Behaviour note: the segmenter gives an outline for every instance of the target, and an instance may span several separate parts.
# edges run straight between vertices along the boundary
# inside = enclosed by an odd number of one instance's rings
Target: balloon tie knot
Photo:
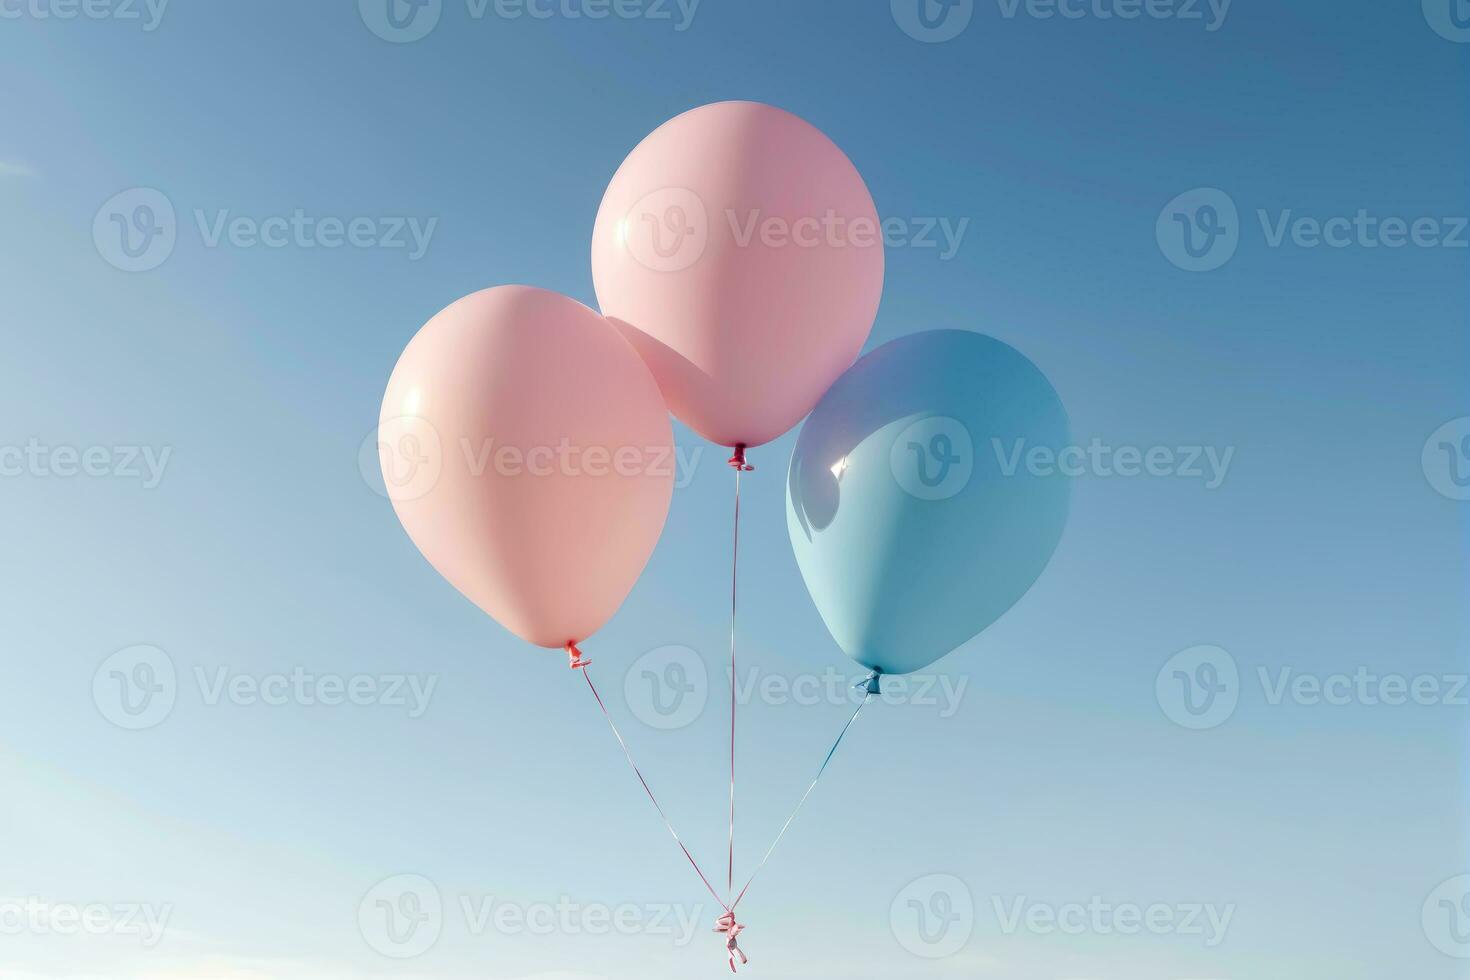
[[[740,471],[748,472],[754,470],[754,466],[747,463],[745,452],[746,452],[746,445],[742,443],[735,446],[732,455],[727,462],[733,468]]]
[[[867,696],[881,695],[881,679],[882,673],[881,669],[874,668],[868,676],[853,686],[855,690],[863,690]]]
[[[586,657],[574,642],[568,642],[565,647],[569,657],[569,668],[575,670],[585,668],[590,664],[590,659]]]
[[[734,912],[728,910],[717,918],[714,931],[726,935],[726,946],[731,972],[737,972],[736,959],[738,955],[740,965],[748,964],[748,959],[738,946],[738,937],[745,927],[737,922]]]

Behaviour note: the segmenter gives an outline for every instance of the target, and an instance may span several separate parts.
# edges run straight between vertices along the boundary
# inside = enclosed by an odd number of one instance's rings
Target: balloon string
[[[716,902],[728,912],[732,909],[719,895],[697,862],[676,831],[632,756],[627,744],[607,709],[591,678],[585,662],[578,668],[574,660],[573,668],[580,669],[600,708],[619,744],[629,764],[671,835]]]
[[[849,730],[862,710],[877,691],[876,672],[858,686],[865,689],[864,697],[841,730],[811,782],[740,892],[728,907],[732,914],[743,898],[756,877],[764,867],[827,769]]]
[[[735,474],[731,593],[730,678],[730,770],[729,829],[727,867],[727,894],[733,894],[733,860],[735,817],[736,775],[736,649],[738,558],[740,514],[740,487],[742,467],[737,464]]]
[[[727,870],[727,894],[733,895],[733,863],[735,819],[736,773],[736,641],[737,619],[738,555],[740,529],[740,489],[742,473],[751,471],[755,468],[746,461],[746,444],[740,443],[734,446],[732,455],[727,462],[735,470],[732,562],[731,577],[730,683],[730,786]]]

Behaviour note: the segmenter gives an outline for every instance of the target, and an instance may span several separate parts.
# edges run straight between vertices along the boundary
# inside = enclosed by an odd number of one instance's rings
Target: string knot
[[[736,960],[737,956],[741,965],[748,964],[748,959],[738,946],[738,937],[745,927],[737,922],[733,911],[728,910],[717,918],[714,932],[726,934],[726,946],[731,973],[737,972]]]
[[[569,668],[575,670],[585,668],[590,664],[590,659],[586,657],[574,642],[568,642],[565,647],[569,657]]]
[[[735,446],[733,450],[733,454],[727,462],[733,468],[740,471],[748,472],[754,470],[754,466],[749,464],[746,459],[746,445],[742,443]]]
[[[881,669],[874,668],[868,676],[854,685],[854,690],[863,690],[867,696],[881,695],[881,679],[882,673]]]

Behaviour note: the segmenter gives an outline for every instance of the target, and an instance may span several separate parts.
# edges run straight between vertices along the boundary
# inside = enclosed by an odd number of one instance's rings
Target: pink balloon
[[[622,604],[651,555],[668,514],[674,475],[672,430],[657,384],[631,345],[596,312],[560,294],[523,286],[500,286],[459,299],[432,318],[409,343],[392,373],[382,405],[378,442],[383,472],[393,506],[414,544],[448,581],[507,628],[531,643],[552,648],[583,640],[602,626]]]
[[[599,305],[643,354],[675,415],[706,438],[720,445],[757,445],[778,437],[807,415],[836,378],[854,362],[871,330],[882,291],[884,260],[881,227],[872,198],[853,164],[823,133],[789,112],[753,102],[723,102],[694,109],[661,126],[634,149],[614,176],[602,202],[593,232],[592,267]]]

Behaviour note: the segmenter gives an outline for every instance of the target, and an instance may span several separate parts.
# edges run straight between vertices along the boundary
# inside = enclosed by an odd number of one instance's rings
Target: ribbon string
[[[568,652],[572,659],[572,669],[580,669],[586,682],[620,746],[629,764],[666,827],[686,858],[717,903],[729,913],[731,909],[719,895],[675,829],[635,761],[625,740],[611,716],[592,679],[586,666],[588,662],[573,644],[568,644]]]
[[[730,682],[730,780],[727,871],[727,894],[733,894],[733,864],[735,821],[736,774],[736,651],[739,535],[740,527],[740,486],[742,473],[754,470],[746,460],[744,444],[737,444],[728,463],[735,470],[732,560],[731,577]]]
[[[732,915],[755,879],[765,865],[819,782],[858,716],[874,695],[880,693],[878,688],[879,672],[875,671],[856,687],[864,690],[864,697],[839,733],[812,780],[740,892],[727,907]]]
[[[737,689],[738,560],[740,519],[740,476],[754,468],[746,462],[744,445],[738,445],[728,463],[735,469],[732,564],[731,574],[730,699],[730,777],[727,873],[727,900],[723,899],[677,832],[635,760],[628,745],[591,678],[588,668],[590,661],[573,642],[566,644],[570,669],[580,670],[595,700],[617,741],[629,765],[671,836],[707,890],[725,912],[717,918],[714,931],[725,936],[729,968],[734,973],[749,960],[738,944],[738,938],[746,927],[736,920],[735,911],[812,794],[860,713],[874,695],[880,694],[880,671],[875,670],[855,687],[864,691],[864,696],[838,734],[808,786],[738,894],[733,889],[736,781]]]

